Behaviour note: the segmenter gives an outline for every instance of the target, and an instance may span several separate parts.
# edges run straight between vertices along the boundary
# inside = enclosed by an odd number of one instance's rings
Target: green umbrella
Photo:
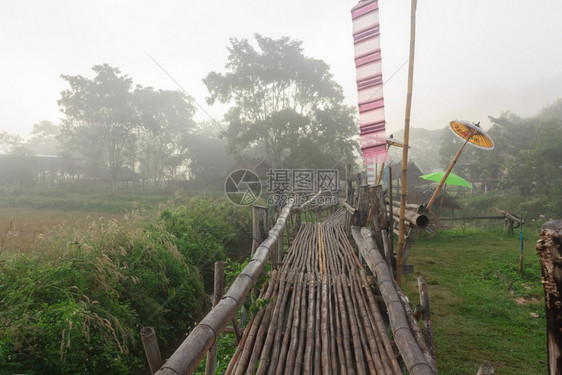
[[[463,178],[453,173],[449,173],[449,174],[444,183],[450,185],[463,186],[468,188],[472,188],[471,184]],[[429,181],[440,182],[446,172],[442,171],[441,172],[437,172],[426,174],[419,177]]]

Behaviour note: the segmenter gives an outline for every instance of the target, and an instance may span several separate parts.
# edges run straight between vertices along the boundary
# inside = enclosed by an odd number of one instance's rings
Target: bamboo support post
[[[224,287],[224,267],[222,261],[215,262],[214,275],[214,286],[213,307],[222,299]],[[217,343],[215,339],[215,341],[209,350],[207,354],[205,371],[206,375],[214,375],[216,367]]]
[[[267,238],[268,216],[268,211],[267,207],[259,206],[252,206],[252,226],[253,240],[251,256],[253,256],[256,250],[263,241]]]
[[[360,173],[356,173],[355,186],[355,200],[352,202],[349,203],[353,205],[353,206],[357,206],[359,197],[359,191],[360,187],[362,184],[362,174]]]
[[[409,141],[411,105],[412,99],[415,50],[415,38],[416,12],[417,0],[411,0],[410,44],[409,55],[408,88],[406,101],[405,118],[403,146],[401,176],[401,201],[399,221],[399,236],[397,260],[397,269],[396,280],[399,286],[402,284],[402,272],[405,232],[405,223],[404,219],[407,190],[407,172]]]
[[[353,202],[353,198],[354,192],[352,182],[352,168],[351,164],[347,164],[345,170],[346,191],[345,200],[348,202]]]
[[[382,231],[386,231],[388,228],[388,223],[386,205],[385,205],[383,188],[379,185],[369,187],[370,211],[372,219],[375,236],[379,249],[383,249],[383,235]]]
[[[432,328],[431,318],[431,314],[429,302],[429,296],[428,292],[427,283],[424,277],[420,276],[418,279],[418,285],[420,301],[420,304],[422,308],[422,314],[424,329],[424,336],[427,347],[434,361],[435,361],[435,351]]]
[[[367,220],[369,212],[369,208],[370,204],[368,187],[367,185],[363,185],[359,187],[358,192],[357,215],[352,218],[353,220],[352,225],[363,226],[367,225]]]
[[[143,346],[151,374],[156,373],[163,363],[156,336],[154,329],[151,327],[143,327],[140,333]]]
[[[550,221],[544,224],[541,229],[540,238],[537,243],[536,248],[540,261],[542,274],[542,282],[545,293],[546,321],[547,337],[548,369],[548,373],[551,375],[562,373],[562,262],[562,220]]]

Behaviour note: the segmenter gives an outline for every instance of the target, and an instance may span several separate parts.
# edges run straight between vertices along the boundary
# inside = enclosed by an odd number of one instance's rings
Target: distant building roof
[[[407,187],[413,187],[421,185],[427,185],[429,182],[418,177],[424,174],[413,161],[409,161],[407,167]],[[392,180],[394,181],[402,178],[401,171],[401,162],[396,162],[389,165],[392,169]]]
[[[260,177],[265,177],[268,171],[272,168],[270,164],[263,158],[261,159],[250,159],[239,161],[233,165],[233,166],[229,171],[233,171],[241,169],[247,169],[252,171],[256,173]]]

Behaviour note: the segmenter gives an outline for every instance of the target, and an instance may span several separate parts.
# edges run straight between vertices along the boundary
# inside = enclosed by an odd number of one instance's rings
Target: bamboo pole
[[[148,362],[151,374],[154,374],[161,367],[163,363],[156,336],[154,329],[151,327],[145,327],[141,329],[141,338],[146,357]]]
[[[455,165],[461,154],[464,148],[471,138],[471,136],[465,140],[465,141],[461,148],[458,150],[448,168],[444,174],[438,186],[434,192],[428,203],[426,207],[428,212],[429,211],[430,211],[432,206],[435,201],[437,197],[439,192],[445,183],[445,182],[451,171]]]
[[[429,351],[435,362],[435,352],[431,320],[431,313],[429,303],[429,297],[428,292],[427,283],[424,277],[420,276],[418,279],[418,286],[420,299],[420,303],[422,307],[422,313],[425,337],[425,340]]]
[[[410,36],[409,66],[408,77],[408,89],[405,115],[405,119],[402,160],[401,196],[400,216],[399,227],[399,237],[397,261],[397,271],[396,280],[399,286],[402,282],[402,271],[405,230],[405,223],[404,219],[407,190],[407,170],[409,143],[410,119],[412,96],[414,67],[415,47],[416,5],[417,7],[417,0],[411,0],[411,13]]]
[[[360,235],[358,227],[353,227],[353,233],[354,237],[369,267],[376,276],[381,293],[387,307],[390,323],[392,329],[394,340],[411,375],[435,375],[435,372],[427,361],[422,351],[413,337],[405,310],[397,291],[395,287],[395,283],[391,276],[386,263],[377,249],[371,231],[367,228],[362,228]]]
[[[222,299],[224,287],[224,267],[222,261],[215,262],[214,277],[214,286],[213,307]],[[215,339],[215,341],[209,350],[207,354],[206,363],[206,367],[205,371],[206,375],[214,375],[216,367],[217,343]]]

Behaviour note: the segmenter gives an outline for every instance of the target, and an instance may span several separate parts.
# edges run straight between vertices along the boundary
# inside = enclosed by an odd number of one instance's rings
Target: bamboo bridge
[[[357,187],[358,194],[353,198],[353,188],[346,199],[336,206],[328,207],[331,212],[321,219],[320,207],[294,207],[294,199],[290,198],[279,214],[275,224],[266,237],[259,240],[252,258],[224,295],[164,364],[151,361],[150,350],[145,349],[152,372],[161,375],[191,374],[208,351],[213,352],[214,344],[230,322],[237,328],[237,313],[250,293],[256,293],[253,287],[270,259],[272,267],[259,295],[261,309],[253,314],[244,328],[226,374],[413,374],[428,375],[437,373],[434,359],[427,292],[421,297],[425,328],[423,336],[409,302],[393,279],[393,256],[389,239],[392,238],[392,208],[383,198],[382,186],[364,186]],[[427,224],[422,213],[409,211],[410,241],[414,239],[420,228],[419,221]],[[208,359],[207,373],[214,373],[215,369]],[[254,234],[261,224],[263,233],[263,220],[256,220]]]

